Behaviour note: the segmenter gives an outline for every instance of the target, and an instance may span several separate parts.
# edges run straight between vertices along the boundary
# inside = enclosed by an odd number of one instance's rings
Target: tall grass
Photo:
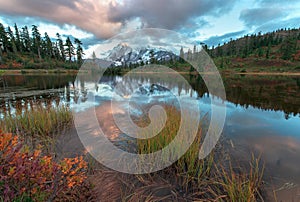
[[[25,138],[35,138],[50,139],[54,137],[60,133],[70,125],[72,118],[72,114],[68,107],[64,106],[54,107],[47,107],[47,108],[40,106],[35,107],[18,114],[8,114],[4,115],[4,117],[0,119],[0,129],[6,132],[10,132],[21,136]]]
[[[248,169],[233,169],[231,162],[227,163],[223,162],[223,165],[219,165],[214,156],[224,154],[213,152],[205,159],[198,159],[198,154],[201,143],[202,131],[200,127],[193,143],[185,154],[171,166],[155,173],[140,175],[122,175],[121,182],[123,184],[122,195],[123,199],[127,201],[143,200],[160,201],[166,200],[167,201],[234,201],[255,201],[261,198],[260,194],[262,183],[263,170],[259,165],[259,159],[253,158]],[[137,143],[138,149],[138,153],[143,154],[148,154],[159,150],[168,145],[174,138],[177,134],[180,124],[180,113],[175,107],[165,106],[165,110],[168,117],[164,129],[155,137],[144,140],[138,139]],[[143,117],[138,124],[145,127],[150,121]]]

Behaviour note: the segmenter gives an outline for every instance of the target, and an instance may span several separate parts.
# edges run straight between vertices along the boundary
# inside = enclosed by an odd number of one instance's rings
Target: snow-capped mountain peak
[[[112,66],[123,66],[133,64],[138,64],[142,63],[146,64],[150,62],[154,59],[158,61],[165,60],[169,60],[173,58],[178,57],[175,54],[162,48],[152,48],[149,46],[142,47],[138,47],[134,49],[127,44],[125,43],[120,43],[111,50],[104,54],[102,54],[106,56],[103,58],[112,62]]]

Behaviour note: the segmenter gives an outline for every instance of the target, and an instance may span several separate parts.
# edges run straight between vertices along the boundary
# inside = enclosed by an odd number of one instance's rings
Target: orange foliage
[[[61,193],[69,190],[81,184],[86,178],[87,163],[83,159],[83,157],[67,158],[58,163],[50,156],[43,156],[41,150],[35,150],[32,152],[19,141],[18,137],[11,134],[3,134],[0,130],[0,194],[4,197],[4,201],[22,200],[25,197],[32,199],[35,201],[44,201],[50,198],[53,199]]]

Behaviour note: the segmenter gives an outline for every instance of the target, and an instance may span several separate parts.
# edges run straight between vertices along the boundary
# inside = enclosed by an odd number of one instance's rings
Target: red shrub
[[[44,201],[49,199],[53,199],[61,193],[69,190],[81,184],[86,177],[86,169],[87,165],[82,157],[71,158],[67,158],[58,163],[53,160],[51,156],[45,156],[41,155],[41,150],[36,150],[32,152],[19,141],[18,137],[11,134],[3,134],[0,130],[0,201],[2,196],[4,201],[20,200],[31,199],[35,201]]]

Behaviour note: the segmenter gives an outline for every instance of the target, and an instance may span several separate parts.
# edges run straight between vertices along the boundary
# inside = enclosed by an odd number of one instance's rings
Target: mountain
[[[120,66],[128,66],[132,64],[142,64],[142,63],[146,64],[155,61],[168,61],[172,59],[172,58],[176,58],[179,56],[177,56],[173,53],[162,48],[141,47],[135,49],[129,46],[128,44],[124,43],[120,43],[115,47],[111,50],[101,55],[105,56],[102,59],[109,61],[111,61],[113,67]]]

